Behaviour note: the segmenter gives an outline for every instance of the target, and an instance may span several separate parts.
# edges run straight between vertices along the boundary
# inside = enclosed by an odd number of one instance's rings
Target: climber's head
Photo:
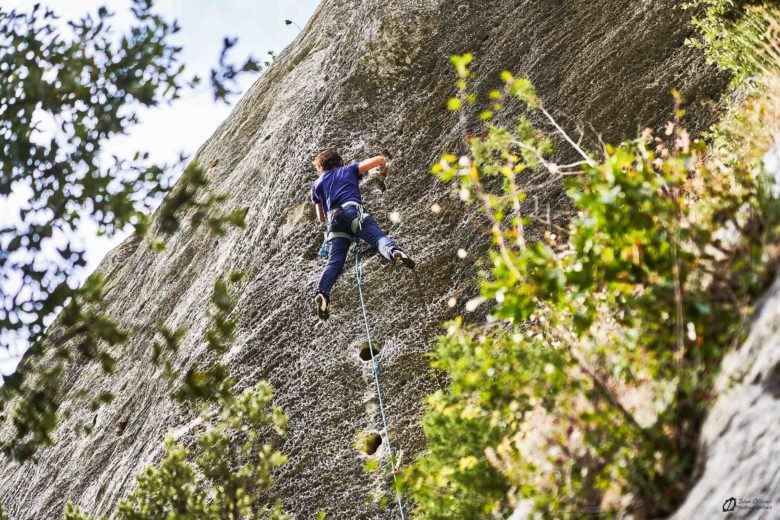
[[[344,165],[343,160],[339,154],[335,149],[326,149],[318,154],[313,161],[313,164],[319,174],[321,174],[330,170],[340,167]]]

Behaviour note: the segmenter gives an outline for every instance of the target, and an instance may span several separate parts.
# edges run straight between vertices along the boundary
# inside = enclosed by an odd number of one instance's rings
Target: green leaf
[[[468,77],[469,73],[468,66],[473,61],[473,56],[470,52],[462,55],[452,55],[450,58],[455,68],[457,73],[460,78],[464,78]]]
[[[456,97],[450,97],[447,103],[447,108],[452,111],[456,111],[460,109],[462,107],[462,103],[460,99]]]

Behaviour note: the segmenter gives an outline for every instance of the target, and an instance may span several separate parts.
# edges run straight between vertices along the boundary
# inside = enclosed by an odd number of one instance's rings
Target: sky
[[[156,0],[157,9],[166,19],[178,19],[182,29],[174,41],[183,47],[181,58],[189,74],[197,74],[204,80],[196,90],[187,93],[172,105],[139,111],[140,122],[128,135],[112,139],[106,146],[108,153],[129,156],[136,151],[149,151],[151,159],[160,162],[173,162],[182,153],[190,157],[228,115],[241,96],[233,96],[229,105],[213,102],[208,79],[210,69],[217,63],[224,36],[238,37],[238,45],[231,50],[232,61],[238,62],[250,54],[263,61],[270,50],[278,54],[297,36],[317,7],[319,0]],[[29,10],[36,2],[48,6],[65,20],[78,18],[105,5],[116,14],[114,24],[117,33],[127,27],[132,18],[128,10],[132,0],[0,0],[3,9]],[[78,274],[81,281],[95,269],[107,252],[120,243],[130,230],[110,238],[97,236],[96,227],[86,222],[78,232],[77,240],[86,251],[87,267]],[[20,342],[7,351],[0,347],[0,374],[8,374],[13,371],[25,348]],[[19,189],[7,200],[0,199],[0,207],[12,208],[25,203],[26,193]],[[240,85],[242,94],[257,78],[257,74],[243,79]],[[2,211],[0,223],[17,211]],[[296,24],[285,25],[287,18]]]

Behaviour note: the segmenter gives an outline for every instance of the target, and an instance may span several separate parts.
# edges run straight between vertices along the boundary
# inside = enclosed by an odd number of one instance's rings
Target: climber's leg
[[[329,302],[331,290],[336,281],[343,271],[344,266],[349,249],[351,244],[351,240],[347,238],[336,237],[329,240],[330,248],[328,262],[321,276],[318,286],[318,293],[324,294]]]
[[[413,269],[415,264],[393,239],[385,235],[374,219],[369,215],[363,219],[361,228],[357,232],[359,237],[367,242],[385,258],[391,262],[400,261],[407,267]]]
[[[376,250],[389,261],[393,261],[392,250],[399,248],[395,241],[389,237],[387,237],[372,217],[368,214],[363,220],[360,228],[357,232],[358,236]]]

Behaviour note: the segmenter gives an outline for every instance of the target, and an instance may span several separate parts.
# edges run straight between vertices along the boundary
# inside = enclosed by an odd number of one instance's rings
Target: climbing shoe
[[[320,320],[327,320],[329,317],[329,308],[328,310],[329,303],[328,298],[322,293],[317,293],[313,301],[314,306],[316,310],[317,315]]]
[[[400,249],[395,249],[392,254],[393,258],[396,262],[401,262],[406,268],[411,269],[415,269],[415,262],[404,252]]]

